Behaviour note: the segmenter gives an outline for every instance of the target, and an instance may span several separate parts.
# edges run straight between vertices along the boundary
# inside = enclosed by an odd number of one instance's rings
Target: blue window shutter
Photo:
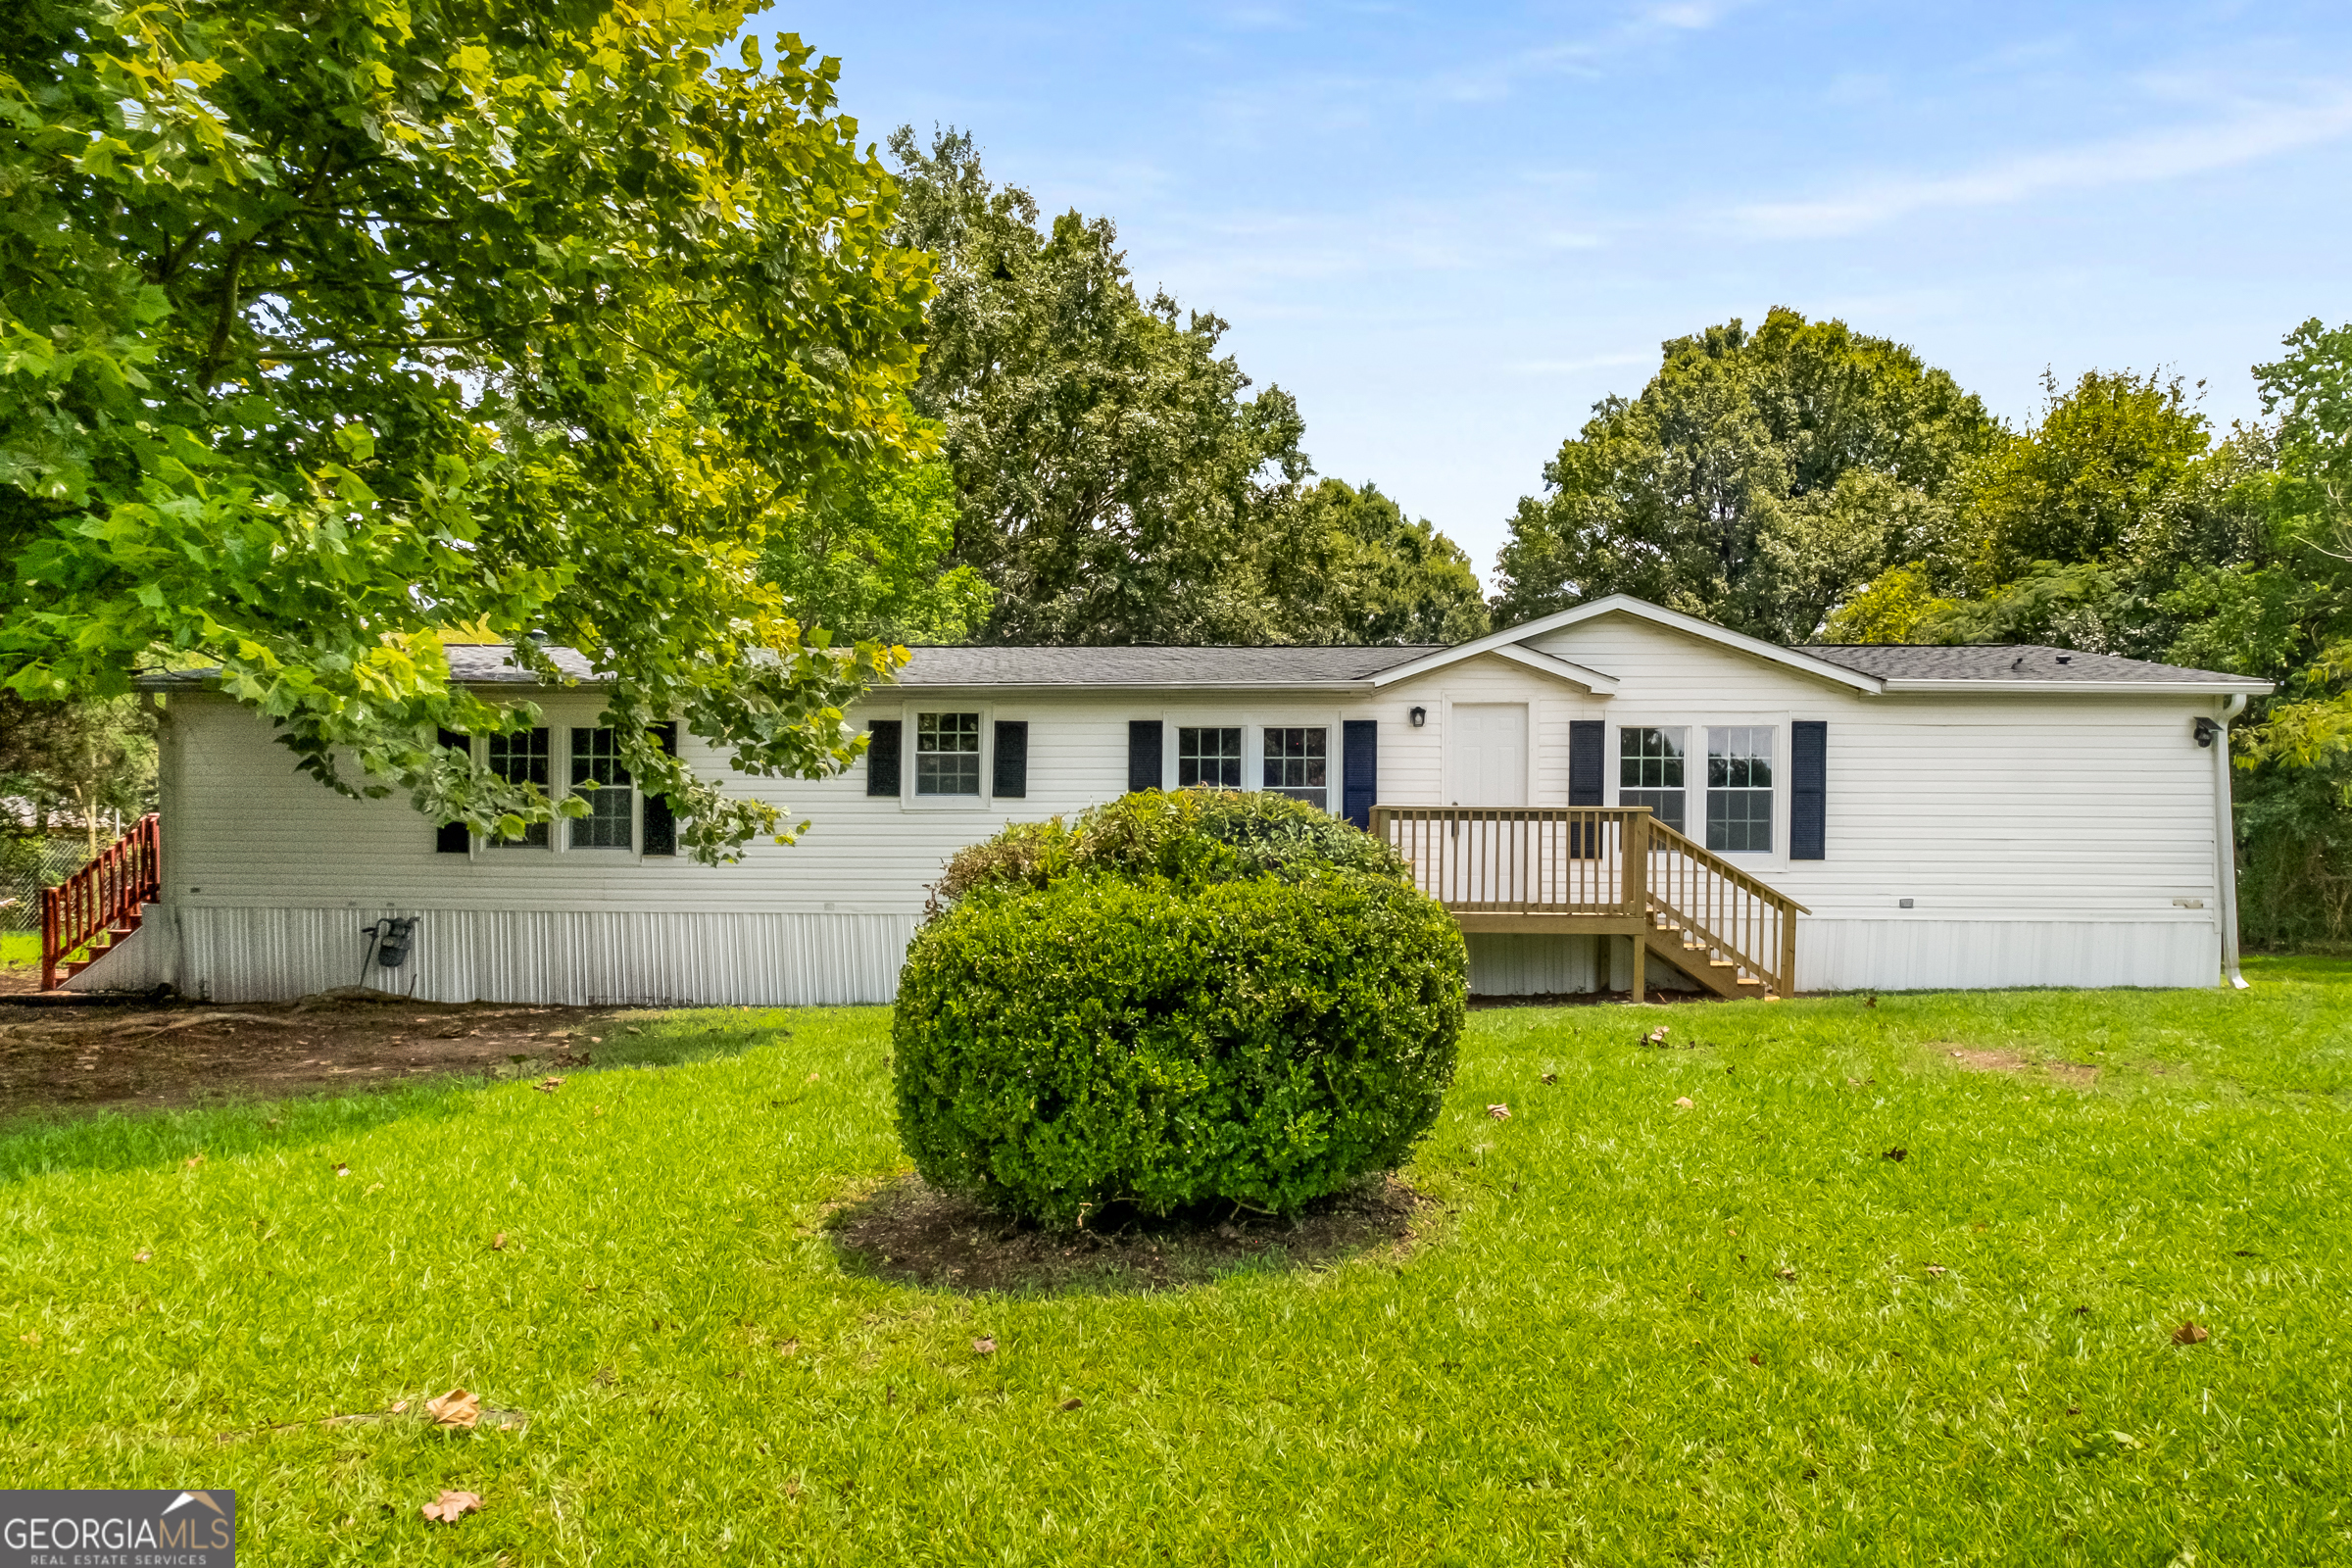
[[[1799,721],[1792,722],[1790,760],[1791,785],[1789,856],[1791,859],[1826,859],[1826,721]]]
[[[669,797],[648,794],[643,802],[644,855],[673,857],[677,854],[676,818]],[[647,732],[665,756],[676,756],[677,726],[673,721],[650,725]]]
[[[1600,807],[1604,805],[1605,720],[1571,720],[1570,727],[1569,805],[1573,807]]]
[[[436,829],[435,853],[467,855],[470,851],[470,836],[468,828],[463,821],[438,825]],[[470,758],[470,739],[463,734],[447,729],[438,729],[437,742],[443,748],[465,753]]]
[[[1345,819],[1361,829],[1369,829],[1370,809],[1377,796],[1377,720],[1345,720],[1343,726],[1343,803]]]
[[[1164,723],[1157,720],[1135,720],[1130,722],[1128,788],[1130,792],[1159,789],[1163,778],[1162,752]]]
[[[1000,799],[1025,799],[1026,792],[1028,723],[1024,721],[997,721],[994,726],[993,797]]]
[[[1604,806],[1605,720],[1572,720],[1570,724],[1569,772],[1569,806],[1596,808]],[[1570,823],[1569,854],[1576,858],[1589,859],[1600,858],[1602,830],[1588,821]]]
[[[866,754],[867,771],[866,793],[870,797],[898,797],[901,793],[901,740],[902,722],[898,720],[871,720],[868,724],[870,738]]]

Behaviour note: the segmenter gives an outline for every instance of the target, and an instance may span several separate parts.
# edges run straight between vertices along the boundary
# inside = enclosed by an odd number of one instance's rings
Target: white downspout
[[[2224,706],[2212,748],[2215,765],[2215,818],[2217,838],[2217,867],[2223,969],[2230,986],[2241,990],[2249,987],[2240,970],[2230,772],[2230,722],[2243,711],[2249,699],[2241,694],[2229,697]]]

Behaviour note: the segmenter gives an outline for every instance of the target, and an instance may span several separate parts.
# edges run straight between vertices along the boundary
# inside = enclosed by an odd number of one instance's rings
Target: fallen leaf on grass
[[[1689,1097],[1680,1097],[1674,1102],[1675,1107],[1684,1109],[1694,1108],[1694,1101]]]
[[[470,1429],[477,1425],[479,1417],[479,1396],[460,1388],[425,1403],[425,1411],[441,1427],[455,1429]]]
[[[532,1087],[541,1092],[552,1093],[561,1088],[564,1080],[559,1076],[550,1076],[543,1079]]]
[[[1925,1266],[1925,1272],[1932,1277],[1940,1277],[1948,1271],[1944,1265],[1930,1263]]]
[[[1542,1075],[1542,1082],[1546,1085],[1555,1085],[1557,1081],[1557,1072],[1546,1072]]]
[[[988,1337],[976,1338],[972,1343],[972,1348],[975,1353],[984,1355],[994,1353],[998,1348],[997,1343],[993,1338]]]
[[[490,1243],[491,1250],[505,1250],[507,1239],[504,1232],[495,1233]]]
[[[423,1505],[421,1511],[425,1520],[453,1524],[465,1513],[479,1510],[482,1504],[480,1494],[467,1491],[445,1491],[441,1492],[435,1501]]]
[[[1762,1366],[1763,1362],[1761,1354],[1750,1354],[1747,1359],[1750,1363],[1757,1366]]]
[[[1508,1105],[1503,1103],[1491,1103],[1486,1108],[1490,1118],[1499,1121],[1507,1121],[1511,1115]]]
[[[151,1260],[151,1252],[142,1250],[133,1254],[131,1260],[135,1263],[145,1264]]]
[[[1797,1269],[1784,1266],[1776,1271],[1778,1277],[1784,1280],[1792,1281],[1798,1277]]]
[[[2192,1321],[2185,1321],[2173,1334],[2172,1338],[2176,1344],[2186,1346],[2204,1342],[2210,1337],[2208,1329]]]
[[[1082,1407],[1084,1402],[1082,1398],[1073,1396],[1060,1402],[1059,1409],[1066,1411],[1073,1411]]]
[[[780,1353],[789,1356],[797,1354],[800,1348],[800,1342],[796,1339],[792,1339],[783,1343],[779,1348]]]
[[[1906,1159],[1908,1152],[1907,1149],[1898,1147],[1886,1151],[1881,1155],[1884,1159],[1900,1162]]]
[[[21,1341],[25,1344],[36,1345],[41,1343],[41,1335],[36,1331],[30,1331],[20,1336]]]
[[[812,1071],[808,1076],[807,1082],[811,1083],[815,1083],[819,1081],[819,1073]]]
[[[194,1168],[204,1163],[206,1157],[200,1152],[186,1158],[184,1162],[188,1168]]]
[[[389,1408],[389,1414],[403,1414],[410,1408],[410,1401],[406,1398],[395,1401]]]
[[[348,1164],[339,1162],[333,1168],[333,1174],[338,1177],[348,1176],[350,1172]]]

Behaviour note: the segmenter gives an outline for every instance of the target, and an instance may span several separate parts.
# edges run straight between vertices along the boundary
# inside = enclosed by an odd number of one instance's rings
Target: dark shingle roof
[[[510,645],[449,645],[446,649],[454,679],[462,684],[526,684],[538,682],[540,676],[510,662]],[[143,689],[160,690],[208,687],[219,672],[215,667],[197,669],[154,672],[141,677],[136,684]],[[587,658],[568,647],[549,646],[544,651],[562,673],[578,680],[592,680],[596,676]]]
[[[917,647],[897,682],[909,687],[1052,686],[1133,687],[1238,686],[1304,686],[1351,683],[1426,655],[1446,645],[1376,647]]]
[[[2246,677],[2117,657],[2033,645],[1958,646],[1886,645],[1803,645],[1798,652],[1886,680],[1983,681],[1988,682],[2203,683],[2230,686],[2247,684]]]

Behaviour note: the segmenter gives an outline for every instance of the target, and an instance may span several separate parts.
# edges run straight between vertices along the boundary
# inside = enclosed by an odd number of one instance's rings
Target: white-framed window
[[[1239,790],[1244,786],[1244,732],[1241,726],[1207,727],[1178,726],[1177,787],[1211,786]]]
[[[1619,806],[1650,808],[1655,818],[1679,832],[1686,832],[1686,729],[1666,726],[1625,727],[1620,730]]]
[[[1770,852],[1773,848],[1773,772],[1774,727],[1757,725],[1708,726],[1707,732],[1706,848],[1720,852]]]
[[[536,785],[543,794],[551,794],[551,730],[543,726],[515,732],[486,737],[485,763],[491,773],[511,783]],[[487,849],[549,849],[553,843],[549,822],[527,824],[521,839],[491,837],[481,841]]]
[[[1319,726],[1269,726],[1262,730],[1262,788],[1329,809],[1328,750],[1329,729]]]
[[[913,752],[913,794],[918,798],[981,798],[983,791],[982,713],[968,712],[923,712],[916,715]]]
[[[589,804],[588,815],[570,819],[568,844],[571,849],[634,849],[635,792],[631,775],[620,760],[616,732],[610,727],[575,727],[570,731],[569,791]]]

